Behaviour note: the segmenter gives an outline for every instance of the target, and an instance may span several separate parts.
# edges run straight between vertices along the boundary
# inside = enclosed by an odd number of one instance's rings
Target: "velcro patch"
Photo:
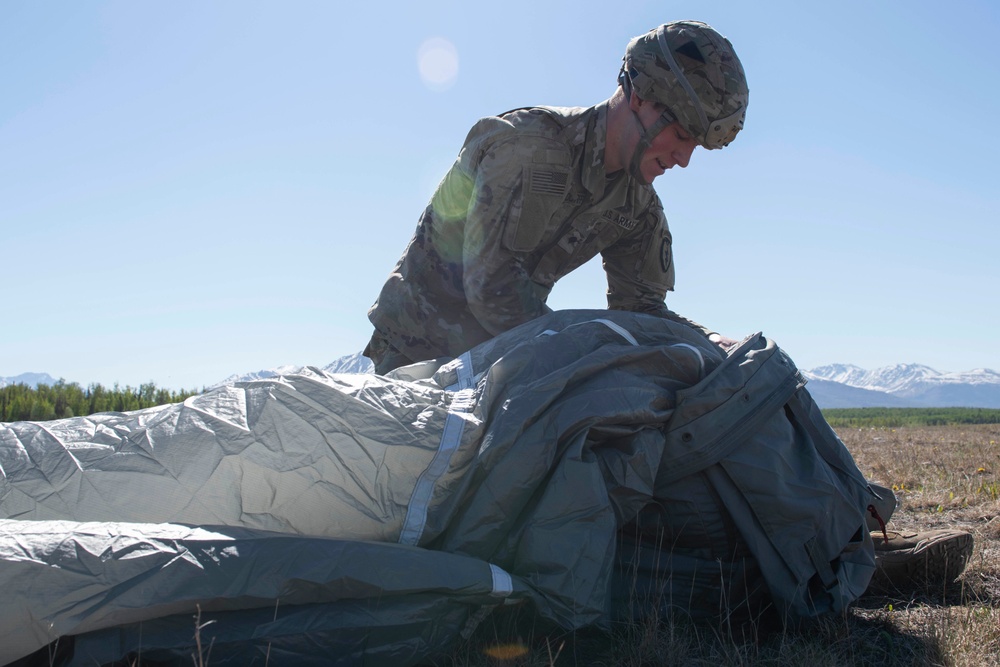
[[[537,169],[531,169],[530,184],[529,191],[534,194],[556,195],[561,196],[566,192],[568,180],[568,172],[559,172]]]
[[[627,217],[616,212],[617,211],[608,210],[603,213],[603,217],[613,222],[619,226],[629,231],[634,230],[638,224],[636,220]]]

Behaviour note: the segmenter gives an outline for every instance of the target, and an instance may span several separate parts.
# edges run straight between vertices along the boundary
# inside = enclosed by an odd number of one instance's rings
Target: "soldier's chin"
[[[644,185],[651,185],[654,179],[666,172],[665,170],[659,166],[658,162],[655,161],[650,164],[645,166],[645,169],[641,166],[635,179]]]
[[[655,177],[651,178],[647,177],[643,170],[640,169],[638,173],[635,176],[636,180],[643,185],[650,185]]]

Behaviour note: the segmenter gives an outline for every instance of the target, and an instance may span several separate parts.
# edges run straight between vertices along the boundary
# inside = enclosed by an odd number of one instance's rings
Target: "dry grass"
[[[612,635],[563,636],[506,619],[494,620],[455,655],[454,664],[473,667],[579,665],[618,667],[650,667],[656,665],[743,665],[752,666],[807,665],[814,667],[865,665],[884,667],[919,665],[1000,666],[1000,446],[1000,424],[872,429],[841,429],[839,434],[867,477],[895,489],[901,503],[889,526],[924,530],[948,527],[972,531],[976,542],[973,556],[962,578],[947,589],[903,596],[865,595],[843,617],[823,619],[808,629],[738,641],[722,628],[700,628],[655,618]],[[498,644],[514,644],[513,650],[491,656],[483,651]]]
[[[881,597],[863,598],[852,612],[858,618],[885,625],[886,629],[925,649],[920,664],[967,665],[1000,665],[1000,445],[1000,425],[989,425],[843,430],[839,433],[865,475],[895,489],[901,503],[891,523],[897,526],[916,529],[957,528],[972,532],[977,545],[964,575],[950,590],[938,591],[910,599]]]

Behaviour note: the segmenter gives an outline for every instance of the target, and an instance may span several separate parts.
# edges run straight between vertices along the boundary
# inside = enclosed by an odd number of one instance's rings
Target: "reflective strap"
[[[606,319],[600,318],[574,323],[566,326],[566,329],[587,324],[596,323],[603,324],[622,337],[633,346],[638,346],[639,344],[633,335],[627,330],[616,323]],[[562,333],[559,331],[549,329],[538,334],[547,336]]]
[[[446,387],[446,391],[451,392],[459,392],[463,390],[472,389],[475,385],[475,377],[472,370],[471,353],[466,352],[452,362],[456,364],[456,370],[457,380],[455,384]],[[463,408],[462,412],[468,411]]]
[[[513,584],[511,575],[501,568],[491,563],[489,566],[491,571],[492,581],[492,590],[491,595],[497,597],[509,597],[513,592]]]
[[[446,390],[455,394],[449,407],[438,449],[428,467],[423,471],[415,484],[399,539],[400,544],[418,544],[426,525],[429,505],[434,487],[440,477],[447,471],[452,456],[460,444],[465,422],[463,415],[467,414],[475,404],[474,378],[470,354],[466,352],[458,358],[456,371],[459,381]]]
[[[632,346],[638,346],[639,344],[631,333],[619,325],[611,321],[604,319],[596,319],[595,321],[605,325],[627,340]]]
[[[690,344],[684,343],[672,344],[671,347],[675,347],[688,349],[694,352],[699,361],[699,376],[702,377],[705,375],[705,361],[702,352],[696,347]]]

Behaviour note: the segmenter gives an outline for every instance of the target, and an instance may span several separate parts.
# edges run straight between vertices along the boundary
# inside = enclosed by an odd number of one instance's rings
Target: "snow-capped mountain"
[[[243,382],[266,379],[273,379],[281,376],[294,374],[300,371],[304,367],[296,365],[283,365],[271,369],[267,369],[244,373],[231,375],[221,381],[209,386],[208,389],[214,389],[221,386],[238,382]]]
[[[7,377],[0,377],[0,388],[10,385],[23,384],[35,389],[40,384],[52,386],[58,381],[46,373],[23,373],[19,375]]]
[[[323,367],[322,370],[331,373],[372,373],[374,370],[372,361],[361,352],[358,352],[353,354],[344,356]]]
[[[940,374],[932,368],[917,364],[901,364],[872,371],[848,364],[833,364],[813,369],[805,372],[810,376],[835,382],[858,388],[891,393],[900,389],[913,382],[918,382],[926,378],[934,377]]]
[[[341,357],[321,368],[324,372],[333,373],[373,373],[373,363],[360,352],[351,354]],[[302,370],[303,366],[289,365],[284,365],[272,369],[268,369],[245,373],[232,375],[223,380],[208,387],[210,389],[233,383],[266,379],[272,379],[284,375],[294,374]]]
[[[847,364],[833,364],[802,372],[810,380],[809,391],[821,407],[886,407],[899,406],[922,407],[965,407],[1000,408],[1000,372],[982,368],[958,373],[944,373],[920,364],[902,364],[870,370]]]

